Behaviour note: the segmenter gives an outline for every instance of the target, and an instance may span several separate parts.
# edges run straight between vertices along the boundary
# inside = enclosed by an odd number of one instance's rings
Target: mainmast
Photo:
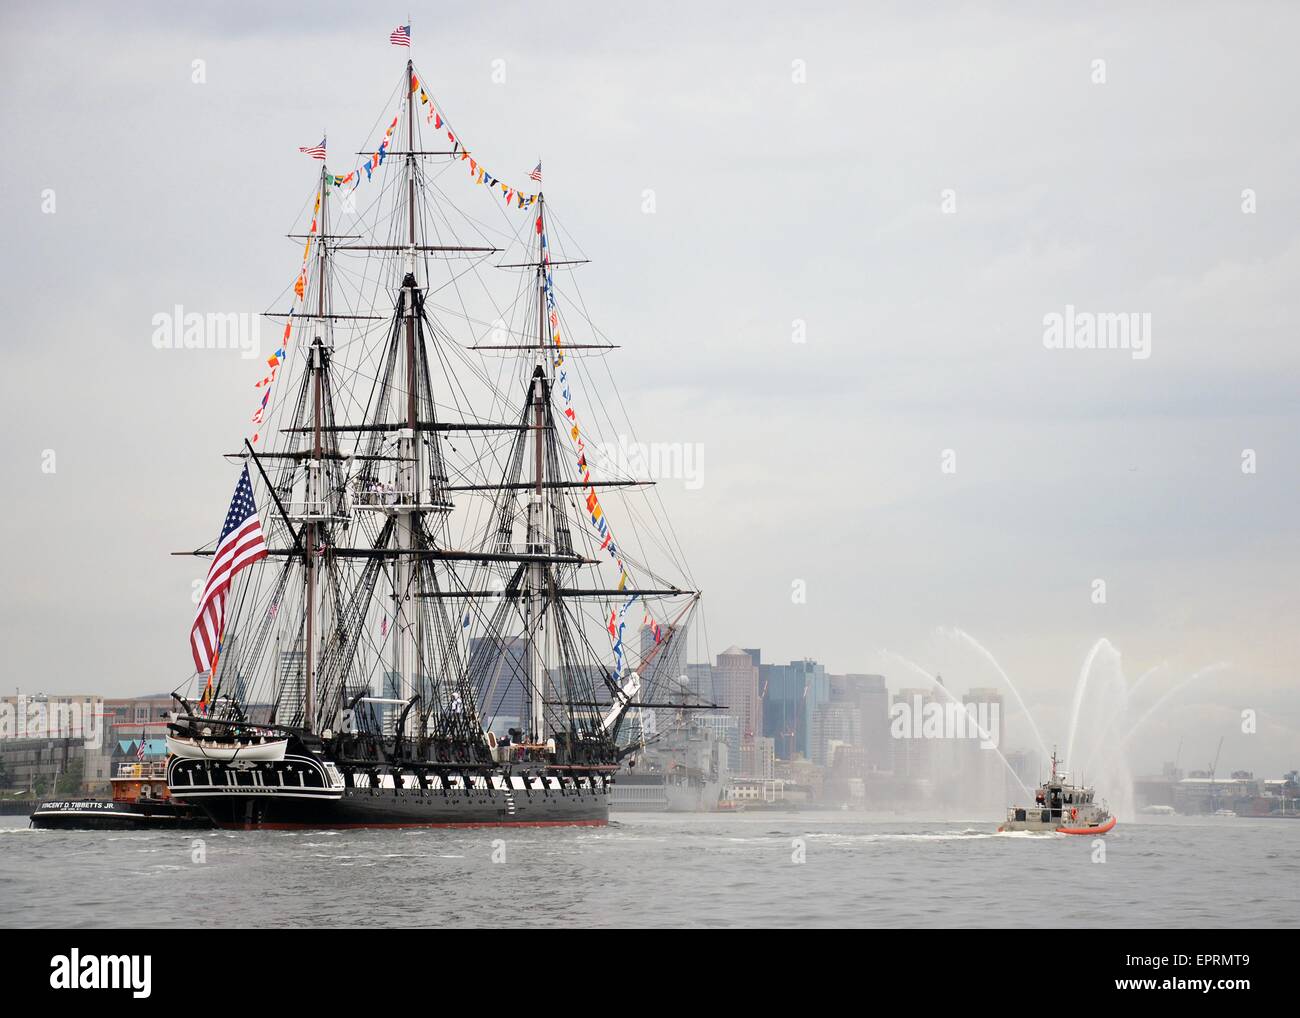
[[[547,554],[544,535],[548,532],[545,518],[544,477],[545,416],[547,395],[546,323],[546,249],[539,244],[537,269],[538,332],[531,386],[534,450],[533,462],[534,484],[528,504],[526,550],[531,556]],[[542,644],[546,594],[544,564],[534,560],[528,567],[528,588],[527,651],[530,734],[535,741],[543,741],[544,709],[547,660],[546,645]],[[544,216],[544,200],[539,193],[539,219]]]
[[[321,484],[322,464],[322,375],[325,365],[325,349],[321,336],[317,333],[310,349],[310,370],[312,378],[312,453],[307,463],[305,566],[305,636],[304,659],[305,684],[304,699],[304,728],[314,732],[316,725],[317,687],[317,649],[319,622],[317,615],[317,598],[320,536],[317,529],[317,519],[325,517]],[[322,163],[320,188],[321,204],[318,236],[317,309],[316,321],[320,323],[326,322],[327,260],[326,248],[328,195],[326,165]]]
[[[408,231],[403,288],[406,378],[406,427],[398,431],[399,479],[397,522],[398,547],[407,553],[417,548],[418,509],[420,485],[418,426],[418,372],[416,338],[416,204],[413,82],[414,76],[413,61],[407,60],[404,86],[408,111],[407,126],[407,181]],[[396,628],[394,643],[394,671],[397,677],[397,698],[407,701],[416,694],[414,678],[417,614],[411,619],[406,607],[413,604],[415,555],[399,553],[394,568],[394,621]]]

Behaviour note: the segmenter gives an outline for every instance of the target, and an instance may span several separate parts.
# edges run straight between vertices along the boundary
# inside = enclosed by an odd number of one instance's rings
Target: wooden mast
[[[304,728],[310,732],[316,729],[316,703],[317,579],[319,538],[316,519],[321,490],[322,446],[322,379],[324,349],[320,334],[314,337],[310,352],[313,394],[312,455],[308,463],[305,554],[306,603],[304,663],[305,677],[304,704]],[[323,161],[319,188],[320,211],[318,236],[317,322],[325,321],[326,263],[327,202],[327,168]]]
[[[544,555],[547,526],[543,491],[545,482],[544,450],[545,442],[545,406],[547,383],[545,358],[546,322],[546,281],[545,250],[540,247],[540,232],[537,269],[538,330],[534,369],[530,387],[533,406],[534,478],[527,516],[526,552]],[[545,570],[542,562],[531,562],[528,569],[529,584],[528,653],[529,691],[530,696],[529,735],[534,742],[544,742],[544,712],[547,656],[538,642],[543,636],[545,605]],[[539,204],[539,219],[544,212]]]
[[[418,366],[416,336],[416,205],[413,83],[414,77],[413,61],[408,57],[403,87],[407,109],[407,245],[403,280],[404,350],[406,365],[405,427],[400,433],[399,452],[402,462],[399,472],[398,546],[409,552],[417,548],[418,509],[420,483],[418,398]],[[408,701],[416,694],[414,678],[418,645],[413,639],[420,614],[417,610],[415,619],[409,618],[408,605],[413,605],[413,577],[420,566],[408,555],[398,556],[394,570],[394,622],[398,629],[394,636],[394,662],[398,685],[397,698]]]

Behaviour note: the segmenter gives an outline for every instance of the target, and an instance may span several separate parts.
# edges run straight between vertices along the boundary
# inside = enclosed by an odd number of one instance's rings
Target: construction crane
[[[1216,788],[1214,781],[1215,776],[1222,749],[1224,738],[1221,737],[1214,760],[1210,765],[1209,771],[1210,781],[1210,800],[1211,812],[1217,811],[1218,807]]]

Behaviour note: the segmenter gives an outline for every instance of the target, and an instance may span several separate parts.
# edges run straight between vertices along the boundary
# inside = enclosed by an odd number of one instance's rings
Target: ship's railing
[[[286,507],[286,512],[290,519],[297,520],[313,520],[330,518],[330,505],[325,501],[313,501],[289,502]]]
[[[493,552],[497,554],[510,555],[552,555],[552,544],[548,541],[529,543],[510,543],[498,542],[493,547]],[[573,553],[570,548],[566,553]]]
[[[124,779],[136,779],[147,780],[166,779],[166,765],[164,761],[155,762],[142,762],[120,763],[114,777]]]
[[[355,490],[351,496],[354,506],[373,507],[390,506],[413,503],[417,500],[415,492],[399,490],[392,486],[376,484],[365,490]]]
[[[388,513],[409,509],[431,512],[446,512],[455,507],[450,503],[445,501],[429,501],[433,497],[428,489],[418,492],[398,489],[392,486],[378,485],[365,490],[354,491],[351,496],[351,509]]]

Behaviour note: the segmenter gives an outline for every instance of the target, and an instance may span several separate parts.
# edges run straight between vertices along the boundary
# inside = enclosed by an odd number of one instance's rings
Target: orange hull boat
[[[1060,827],[1056,828],[1056,833],[1072,835],[1093,835],[1104,834],[1111,830],[1116,824],[1116,819],[1113,815],[1102,825],[1090,827]]]

